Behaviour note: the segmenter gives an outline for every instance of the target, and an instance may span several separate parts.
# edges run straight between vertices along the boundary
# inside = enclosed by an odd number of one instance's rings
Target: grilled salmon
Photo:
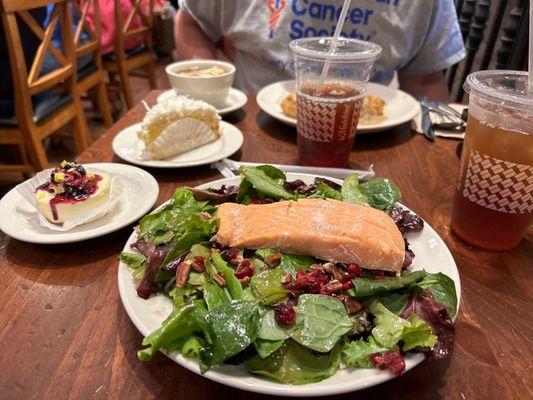
[[[384,212],[365,206],[361,206],[330,199],[302,199],[297,201],[283,201],[271,204],[243,205],[228,203],[221,204],[218,209],[218,231],[214,239],[224,246],[255,249],[260,248],[274,248],[284,252],[301,255],[309,255],[332,262],[356,263],[365,268],[392,271],[400,273],[404,259],[404,243],[402,235],[391,218]]]

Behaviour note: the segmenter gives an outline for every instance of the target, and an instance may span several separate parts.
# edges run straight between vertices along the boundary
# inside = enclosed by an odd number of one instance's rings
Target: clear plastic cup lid
[[[320,60],[330,59],[332,61],[373,61],[381,57],[382,49],[379,45],[361,40],[341,37],[338,41],[333,53],[330,49],[331,37],[314,37],[294,40],[289,43],[289,47],[293,53],[299,56],[311,59]]]
[[[464,85],[465,91],[471,95],[474,94],[484,99],[505,107],[526,111],[533,112],[533,94],[528,91],[528,73],[521,71],[499,70],[489,70],[472,73],[468,76]]]

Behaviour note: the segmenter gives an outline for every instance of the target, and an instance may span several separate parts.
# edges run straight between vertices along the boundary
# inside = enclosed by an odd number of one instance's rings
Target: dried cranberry
[[[382,369],[389,368],[394,375],[398,376],[405,371],[405,362],[402,356],[399,351],[393,351],[392,350],[382,355],[378,354],[380,353],[375,353],[369,356],[370,361],[374,364],[375,367]]]
[[[194,257],[194,261],[195,261],[201,265],[204,266],[205,262],[205,258],[202,256],[196,256]]]
[[[221,252],[221,256],[224,261],[228,262],[233,259],[236,258],[239,252],[239,249],[237,248],[230,248]]]
[[[363,276],[363,272],[361,268],[358,264],[354,263],[350,263],[346,265],[346,269],[348,273],[354,277],[361,277]]]
[[[275,318],[278,323],[282,325],[294,325],[296,318],[296,314],[294,309],[292,305],[287,303],[282,303],[275,308]]]
[[[252,199],[251,197],[249,204],[263,204],[262,200],[261,199],[257,197],[253,197]]]
[[[370,271],[374,279],[379,280],[386,279],[387,277],[385,273],[385,271],[377,270],[373,270],[371,271]]]
[[[249,277],[253,276],[254,271],[254,267],[250,260],[248,259],[243,259],[238,265],[235,271],[235,276],[237,279],[241,279],[245,277]]]

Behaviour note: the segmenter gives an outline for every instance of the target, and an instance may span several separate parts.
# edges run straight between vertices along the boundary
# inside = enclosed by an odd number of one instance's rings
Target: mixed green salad
[[[423,228],[423,219],[395,204],[400,200],[400,191],[390,180],[378,178],[360,184],[355,174],[344,180],[342,185],[318,177],[311,185],[300,181],[288,181],[283,172],[271,166],[241,167],[241,185],[203,190],[178,187],[169,203],[143,218],[137,229],[137,241],[131,245],[133,251],[121,253],[121,261],[131,267],[139,296],[147,298],[158,293],[172,298],[174,309],[159,328],[143,340],[138,356],[143,362],[152,359],[160,349],[168,353],[178,351],[185,357],[198,359],[202,373],[219,364],[243,364],[249,372],[288,384],[307,384],[331,377],[341,366],[361,368],[387,368],[397,375],[405,370],[405,353],[422,352],[433,358],[447,357],[453,348],[454,330],[452,319],[457,309],[457,298],[453,280],[444,274],[408,270],[414,256],[406,239],[404,269],[399,277],[385,271],[368,270],[355,263],[331,263],[308,256],[286,254],[274,249],[256,249],[224,248],[211,239],[217,231],[216,205],[223,202],[252,203],[256,204],[303,198],[330,198],[373,207],[389,213],[404,236]]]

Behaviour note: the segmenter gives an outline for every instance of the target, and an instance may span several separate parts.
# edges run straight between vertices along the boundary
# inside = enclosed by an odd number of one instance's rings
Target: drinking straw
[[[533,1],[531,0],[529,2],[529,64],[528,68],[529,74],[528,85],[528,90],[530,94],[533,93]]]
[[[338,45],[338,41],[341,32],[350,6],[351,0],[344,0],[344,2],[336,27],[333,38],[330,42],[329,50],[328,51],[330,55],[334,55],[335,50]],[[325,79],[329,70],[330,64],[330,60],[328,57],[325,63],[320,77],[319,86],[323,86],[322,85]]]

